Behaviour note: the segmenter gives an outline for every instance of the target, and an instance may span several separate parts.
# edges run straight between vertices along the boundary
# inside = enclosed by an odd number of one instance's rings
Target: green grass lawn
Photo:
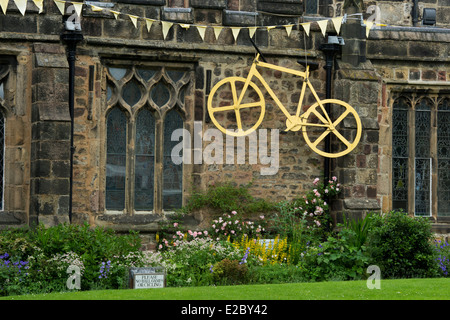
[[[50,294],[1,297],[0,300],[450,300],[450,278],[435,278],[431,279],[415,279],[381,280],[381,289],[368,289],[365,281],[326,282],[310,283],[299,283],[255,285],[192,287],[174,287],[154,289],[102,290],[55,293]]]

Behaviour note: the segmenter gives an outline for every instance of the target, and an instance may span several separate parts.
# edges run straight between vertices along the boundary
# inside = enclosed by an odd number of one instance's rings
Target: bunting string
[[[311,24],[317,24],[323,36],[325,37],[329,21],[339,35],[341,26],[347,19],[347,15],[341,17],[329,18],[322,20],[300,23],[269,26],[228,27],[220,26],[211,26],[192,24],[179,23],[148,18],[117,11],[87,3],[61,0],[53,0],[62,15],[65,15],[65,8],[66,4],[72,4],[77,15],[81,18],[82,7],[86,6],[90,7],[92,11],[97,12],[105,11],[113,14],[116,20],[122,15],[128,17],[135,28],[138,28],[138,21],[144,21],[149,33],[154,22],[161,23],[163,39],[165,40],[171,28],[176,24],[185,29],[196,28],[202,40],[204,41],[207,28],[213,28],[215,39],[218,39],[221,33],[224,28],[230,28],[234,39],[236,41],[242,29],[248,29],[250,38],[253,37],[257,29],[264,29],[268,32],[273,29],[278,28],[284,28],[289,38],[292,33],[292,29],[295,25],[300,31],[300,25],[306,35],[310,35]],[[27,8],[27,0],[0,0],[0,6],[3,14],[6,14],[9,1],[13,1],[20,13],[24,16]],[[363,20],[361,15],[361,22],[366,26],[366,37],[368,37],[371,29],[375,26],[386,26],[386,24],[380,24],[369,21]],[[32,0],[35,6],[39,9],[39,13],[43,12],[43,0]]]

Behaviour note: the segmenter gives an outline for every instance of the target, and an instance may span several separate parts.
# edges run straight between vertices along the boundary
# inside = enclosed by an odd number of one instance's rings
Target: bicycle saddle
[[[309,66],[309,71],[311,71],[311,72],[318,69],[319,68],[319,64],[320,63],[307,61],[301,60],[296,61],[301,65],[305,67],[305,69],[308,64]]]

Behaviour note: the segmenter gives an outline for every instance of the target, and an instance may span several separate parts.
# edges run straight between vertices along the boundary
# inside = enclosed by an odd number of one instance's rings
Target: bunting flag
[[[116,11],[110,10],[110,12],[114,14],[116,20],[117,20],[120,14],[121,13]]]
[[[251,27],[247,28],[249,29],[249,35],[251,39],[254,35],[256,31],[257,27]]]
[[[43,11],[43,0],[33,0],[33,3],[38,7],[39,11],[39,13],[42,13]]]
[[[304,30],[307,35],[308,36],[309,36],[311,23],[304,23],[302,24],[301,24]]]
[[[83,3],[75,2],[71,3],[73,4],[76,12],[79,18],[80,16],[81,18],[81,15]]]
[[[162,25],[163,39],[166,39],[166,37],[169,31],[173,24],[172,22],[162,21],[161,20]]]
[[[14,2],[17,7],[22,15],[24,16],[25,14],[26,9],[27,5],[27,0],[14,0]]]
[[[335,29],[338,35],[339,35],[341,26],[342,25],[343,17],[336,17],[331,19]]]
[[[218,39],[221,32],[223,28],[224,27],[213,27],[214,32],[216,40]]]
[[[155,20],[150,19],[146,18],[145,20],[146,22],[146,26],[149,33],[151,28],[151,27],[153,23]]]
[[[58,0],[54,0],[54,2],[59,10],[62,16],[63,14],[64,16],[65,10],[65,1]]]
[[[6,14],[8,4],[9,0],[0,0],[0,5],[4,14]]]
[[[370,30],[374,24],[373,22],[369,21],[365,21],[366,27],[366,37],[368,38]]]
[[[231,27],[232,33],[235,41],[236,41],[241,29],[240,27]]]
[[[292,30],[293,25],[286,25],[284,26],[288,35],[288,37],[289,37]]]
[[[203,41],[204,39],[206,30],[206,26],[197,26],[197,29],[202,39]]]
[[[132,22],[135,28],[137,28],[137,22],[138,16],[128,14],[128,15]]]
[[[318,24],[321,30],[324,37],[325,37],[326,33],[327,26],[328,22],[328,20],[320,20],[322,21],[317,21]]]
[[[66,3],[72,4],[77,15],[81,17],[83,5],[88,6],[95,12],[100,12],[104,10],[113,14],[116,20],[121,15],[125,15],[129,17],[135,28],[138,28],[138,19],[146,22],[147,31],[150,32],[153,22],[161,22],[163,38],[166,39],[169,31],[175,23],[173,22],[151,19],[112,10],[104,7],[100,7],[89,3],[60,0],[53,0],[62,16],[65,14],[65,7]],[[284,28],[290,38],[294,24],[288,24],[279,26],[259,26],[237,27],[212,26],[216,40],[219,38],[223,28],[230,28],[232,32],[235,43],[242,29],[248,29],[250,38],[254,37],[255,33],[258,28],[268,32],[275,28]],[[310,36],[311,23],[317,23],[324,37],[326,34],[328,21],[331,20],[335,30],[339,35],[342,23],[345,23],[343,15],[342,17],[329,18],[322,20],[300,23],[306,35]],[[0,6],[3,14],[6,14],[9,1],[13,1],[22,15],[25,15],[27,7],[27,0],[0,0]],[[194,26],[198,31],[200,36],[204,41],[207,27],[209,26],[191,24],[177,23],[181,28],[188,29]],[[366,30],[366,37],[369,37],[369,33],[373,26],[388,26],[385,24],[379,24],[369,21],[364,21]],[[32,0],[35,6],[39,9],[39,13],[43,12],[43,0]]]

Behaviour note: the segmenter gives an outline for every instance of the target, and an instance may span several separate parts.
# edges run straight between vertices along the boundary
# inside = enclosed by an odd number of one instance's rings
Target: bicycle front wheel
[[[310,148],[315,152],[325,157],[334,158],[340,157],[349,153],[357,146],[360,140],[362,131],[361,121],[358,114],[354,108],[344,101],[333,99],[321,100],[322,107],[318,102],[311,106],[302,116],[303,122],[302,127],[304,139]],[[326,146],[326,138],[330,138],[330,145]],[[326,105],[329,109],[329,112],[326,111]]]
[[[212,89],[209,96],[207,106],[209,115],[211,120],[218,129],[224,133],[233,136],[244,136],[256,130],[263,120],[265,112],[265,101],[262,93],[256,84],[251,81],[246,89],[245,87],[246,79],[241,77],[228,77],[217,83]],[[241,96],[244,90],[243,96]]]

